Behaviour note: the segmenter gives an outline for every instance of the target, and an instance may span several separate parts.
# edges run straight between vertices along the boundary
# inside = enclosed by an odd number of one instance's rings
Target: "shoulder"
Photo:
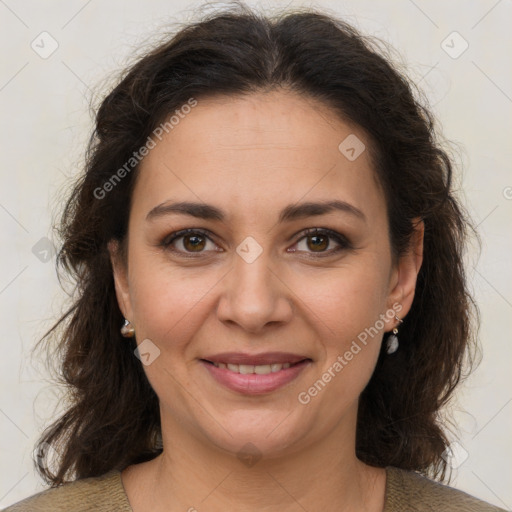
[[[504,512],[504,509],[486,503],[461,491],[431,480],[417,473],[388,466],[386,470],[387,475],[386,494],[386,504],[384,512],[483,512]]]
[[[76,480],[76,481],[64,484],[58,487],[48,489],[25,499],[7,508],[2,512],[108,512],[132,512],[121,481],[121,473],[117,470],[113,470],[101,476]]]

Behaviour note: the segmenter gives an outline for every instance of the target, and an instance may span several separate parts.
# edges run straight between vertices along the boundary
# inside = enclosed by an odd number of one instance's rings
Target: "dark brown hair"
[[[97,109],[95,130],[88,148],[85,171],[76,184],[64,209],[58,233],[63,241],[56,264],[76,281],[76,293],[70,308],[42,339],[57,337],[61,381],[68,387],[69,405],[65,413],[44,432],[38,443],[40,474],[53,486],[72,479],[95,476],[153,458],[161,452],[158,400],[133,352],[136,341],[127,342],[119,333],[123,318],[117,303],[107,243],[116,239],[124,249],[137,165],[102,197],[97,193],[132,156],[162,121],[191,98],[200,99],[213,95],[243,95],[280,87],[320,101],[344,120],[359,126],[367,134],[376,177],[385,194],[392,251],[396,258],[408,248],[417,218],[423,219],[425,226],[423,263],[419,273],[414,302],[400,329],[400,349],[390,358],[382,348],[373,376],[360,398],[356,448],[360,460],[379,467],[394,466],[445,478],[446,464],[441,455],[448,444],[439,413],[473,359],[471,347],[475,344],[479,313],[467,288],[462,258],[471,223],[453,192],[451,159],[435,134],[433,118],[408,79],[392,65],[390,56],[376,43],[337,18],[314,10],[286,12],[268,18],[240,4],[190,24],[146,54],[130,67]],[[60,456],[49,465],[47,446],[53,446]]]

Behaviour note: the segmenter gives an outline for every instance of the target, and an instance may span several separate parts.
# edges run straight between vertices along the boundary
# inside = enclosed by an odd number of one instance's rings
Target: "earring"
[[[121,328],[121,333],[123,337],[132,338],[135,334],[135,329],[127,319],[124,319],[124,324]]]
[[[386,350],[387,354],[392,354],[398,350],[399,344],[399,343],[397,335],[398,333],[398,329],[396,325],[393,329],[392,334],[388,336],[388,337],[386,341]],[[395,319],[399,322],[399,324],[403,323],[403,319],[402,321],[397,315],[395,315]]]

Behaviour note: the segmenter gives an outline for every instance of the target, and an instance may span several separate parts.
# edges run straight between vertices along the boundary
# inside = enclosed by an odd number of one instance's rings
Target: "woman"
[[[6,510],[211,511],[229,510],[342,511],[490,511],[499,509],[427,478],[445,479],[448,444],[438,414],[456,387],[474,342],[477,314],[465,281],[462,254],[470,222],[451,190],[451,160],[436,142],[431,115],[414,99],[410,85],[368,41],[344,22],[310,11],[267,19],[241,6],[192,24],[137,62],[100,105],[85,174],[69,199],[62,220],[60,262],[77,278],[77,300],[51,332],[66,320],[61,340],[63,380],[70,386],[71,408],[43,434],[38,446],[39,471],[53,487]]]

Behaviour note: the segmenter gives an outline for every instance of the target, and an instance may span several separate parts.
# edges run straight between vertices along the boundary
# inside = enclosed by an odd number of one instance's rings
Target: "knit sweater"
[[[122,484],[121,473],[117,470],[113,470],[99,477],[82,479],[43,491],[7,508],[2,512],[133,512]],[[481,501],[463,492],[438,483],[416,473],[395,468],[389,466],[386,470],[385,512],[506,512],[504,510]]]

